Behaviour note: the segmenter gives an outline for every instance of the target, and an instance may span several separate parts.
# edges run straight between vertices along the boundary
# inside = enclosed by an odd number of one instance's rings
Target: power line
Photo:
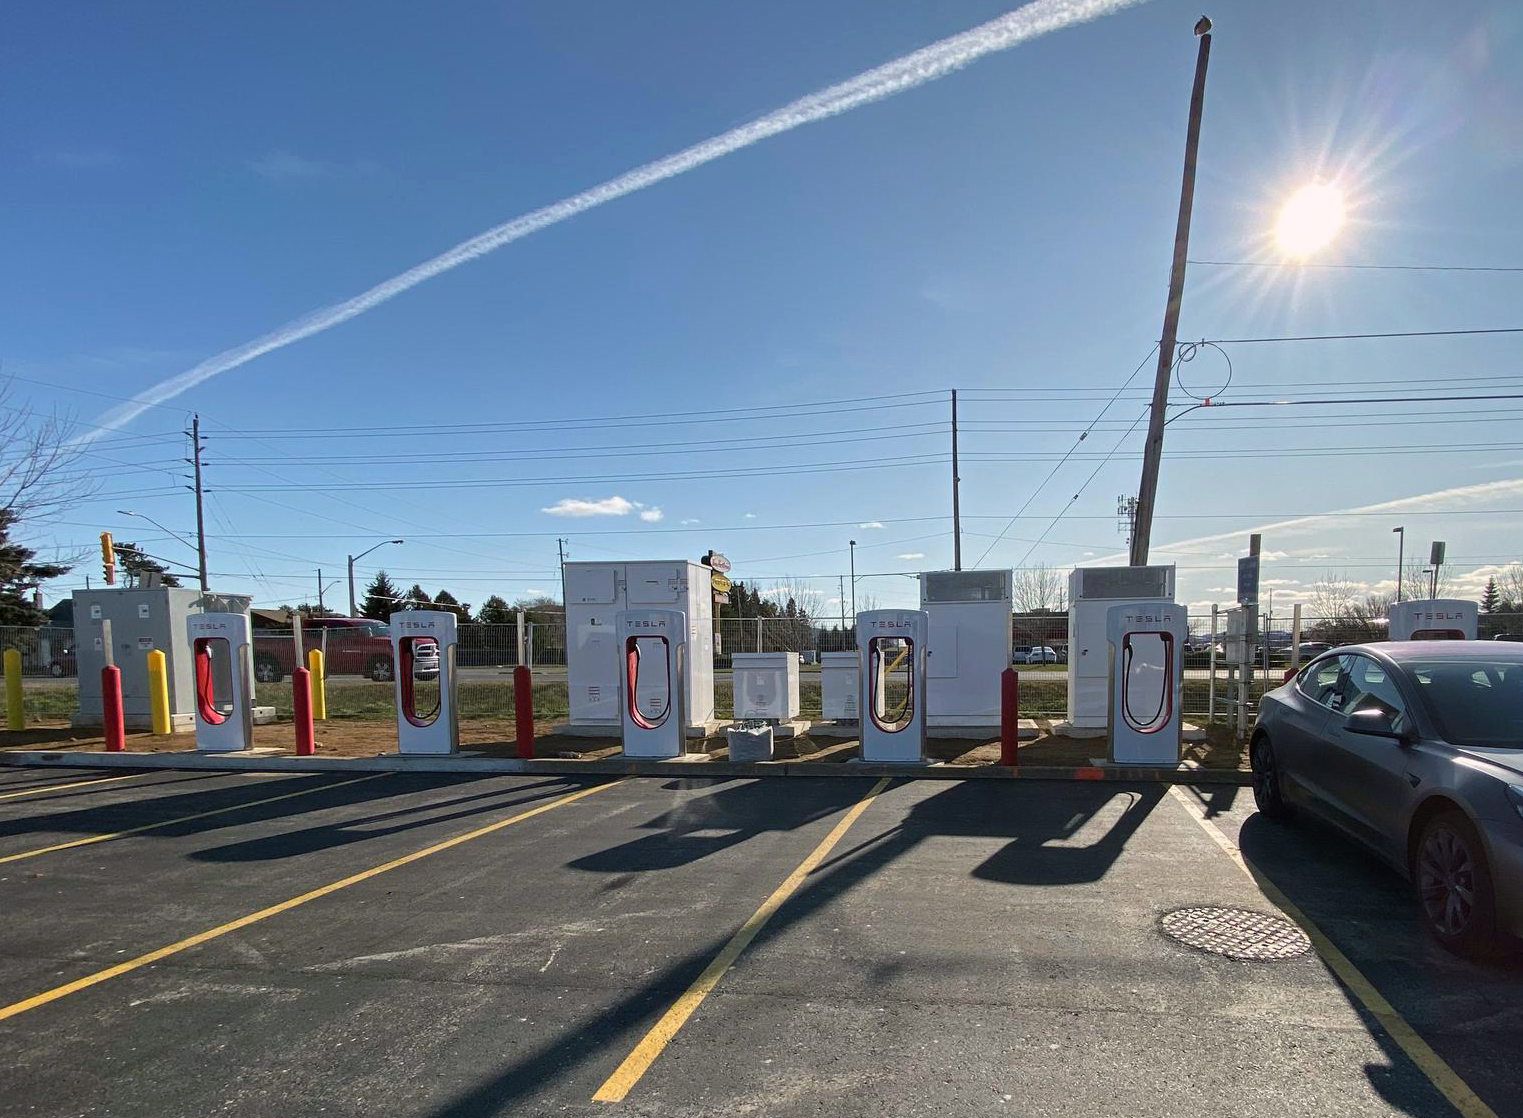
[[[1254,261],[1190,260],[1188,264],[1202,266],[1245,267],[1288,269],[1356,270],[1507,273],[1523,272],[1523,267],[1414,264],[1375,264]]]
[[[1470,329],[1338,334],[1332,335],[1265,337],[1253,338],[1202,339],[1202,341],[1220,345],[1237,344],[1339,340],[1382,339],[1417,337],[1512,334],[1523,333],[1523,327],[1510,328],[1482,328]]]

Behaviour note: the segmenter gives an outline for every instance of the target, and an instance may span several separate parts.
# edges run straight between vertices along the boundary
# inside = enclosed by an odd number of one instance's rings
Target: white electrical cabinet
[[[920,607],[929,619],[926,714],[928,726],[999,726],[1001,673],[1010,666],[1012,646],[1012,574],[1011,570],[929,571],[920,575]]]
[[[1457,599],[1407,600],[1391,604],[1388,610],[1388,638],[1393,641],[1458,639],[1473,640],[1477,639],[1479,606],[1477,602]]]
[[[1067,672],[1068,726],[1074,729],[1105,729],[1109,705],[1109,663],[1108,612],[1111,606],[1125,602],[1173,602],[1175,587],[1175,567],[1170,566],[1074,568],[1069,578],[1069,650]]]
[[[859,687],[860,657],[857,651],[820,653],[822,719],[829,721],[857,721],[859,717],[858,695]]]
[[[683,706],[687,728],[706,726],[714,721],[713,672],[713,600],[710,568],[689,560],[614,562],[573,562],[565,564],[569,728],[604,728],[615,732],[621,725],[620,695],[622,652],[616,626],[616,615],[627,609],[661,608],[680,611],[687,617]]]
[[[734,718],[739,719],[762,719],[789,723],[800,715],[800,656],[793,652],[771,653],[736,653],[731,656],[734,704]]]

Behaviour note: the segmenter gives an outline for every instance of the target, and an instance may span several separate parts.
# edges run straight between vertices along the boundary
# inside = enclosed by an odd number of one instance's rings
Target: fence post
[[[527,665],[526,650],[525,613],[519,609],[516,613],[516,665]]]
[[[3,655],[6,697],[7,721],[7,729],[14,731],[25,730],[25,724],[22,682],[22,659],[20,651],[14,648],[6,648]]]
[[[1019,733],[1019,709],[1018,674],[1014,668],[1006,668],[1001,674],[1001,753],[1000,764],[1014,768],[1017,764]]]
[[[1216,654],[1218,626],[1218,616],[1219,608],[1217,604],[1213,603],[1212,608],[1210,637],[1209,642],[1208,699],[1208,726],[1214,723]]]
[[[762,629],[762,619],[759,615],[756,619],[756,633],[755,652],[760,653],[763,651]]]
[[[166,658],[163,650],[153,649],[147,655],[147,671],[152,733],[157,736],[164,736],[172,733],[168,693]]]
[[[532,673],[526,665],[521,664],[514,668],[513,679],[515,719],[515,735],[518,758],[531,760],[534,756],[534,731]]]
[[[318,648],[312,648],[307,655],[307,662],[311,680],[312,716],[315,720],[326,720],[325,665],[324,652]]]

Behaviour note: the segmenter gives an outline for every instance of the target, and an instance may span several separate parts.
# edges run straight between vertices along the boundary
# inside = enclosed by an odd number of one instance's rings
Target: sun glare
[[[1299,257],[1310,255],[1330,242],[1342,226],[1344,219],[1344,198],[1339,188],[1328,184],[1314,183],[1302,187],[1286,203],[1280,213],[1275,230],[1276,240],[1284,253]]]

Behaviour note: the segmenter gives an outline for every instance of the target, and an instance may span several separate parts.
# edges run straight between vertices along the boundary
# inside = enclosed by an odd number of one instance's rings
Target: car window
[[[1523,743],[1523,664],[1505,661],[1472,662],[1458,661],[1415,662],[1408,667],[1428,708],[1444,739],[1456,745],[1518,747]]]
[[[1405,701],[1396,682],[1379,662],[1368,656],[1351,654],[1339,658],[1344,662],[1344,673],[1339,688],[1340,700],[1337,709],[1351,714],[1357,711],[1376,709],[1383,710],[1390,717],[1393,728],[1400,732],[1408,727],[1410,718]]]
[[[1321,705],[1335,709],[1341,700],[1339,689],[1343,657],[1333,656],[1310,665],[1301,673],[1298,682],[1299,689],[1309,698]]]

